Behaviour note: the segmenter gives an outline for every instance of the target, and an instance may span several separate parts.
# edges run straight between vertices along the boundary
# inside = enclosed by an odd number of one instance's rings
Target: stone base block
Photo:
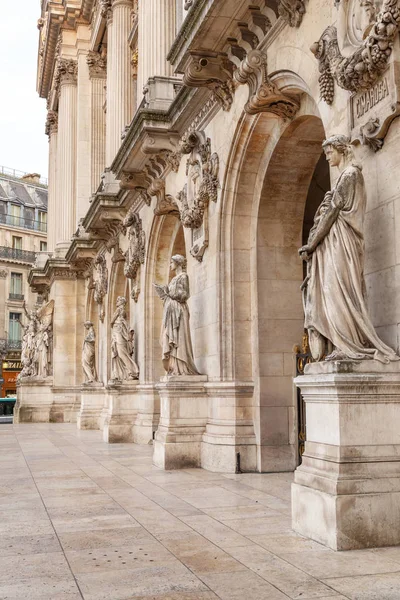
[[[30,423],[51,422],[50,418],[53,401],[53,396],[51,387],[53,382],[52,379],[44,380],[38,380],[25,378],[17,385],[17,400],[14,409],[14,423]]]
[[[308,365],[305,375],[297,378],[296,383],[301,389],[306,405],[307,440],[302,465],[295,471],[295,482],[292,488],[292,521],[294,530],[335,550],[343,550],[400,545],[400,366],[399,362],[386,365],[372,361],[339,361]]]
[[[292,526],[296,532],[323,544],[335,550],[345,550],[400,545],[400,492],[377,494],[353,494],[338,496],[326,493],[319,490],[296,484],[292,484]]]
[[[145,445],[152,443],[159,423],[160,415],[160,398],[154,384],[142,384],[137,387],[138,395],[138,411],[135,423],[133,427],[133,439],[134,443]]]
[[[120,384],[116,384],[110,383],[107,387],[107,399],[106,401],[107,407],[100,416],[100,420],[104,419],[103,432],[103,441],[110,443],[133,442],[133,427],[137,416],[138,408],[138,395],[137,391],[138,385],[138,381],[133,381]]]
[[[228,440],[223,440],[221,444],[216,444],[214,438],[210,444],[208,441],[209,438],[205,433],[201,447],[201,467],[209,471],[221,473],[250,472],[255,472],[257,461],[256,444],[251,444],[242,445],[238,444],[230,445]]]
[[[78,429],[92,429],[96,430],[100,429],[100,422],[101,414],[107,398],[106,392],[101,383],[93,383],[93,384],[82,386],[81,395],[81,404],[77,419],[77,425]]]
[[[205,430],[207,419],[207,394],[205,388],[207,376],[169,376],[163,378],[156,387],[160,396],[160,422],[155,436],[153,461],[156,466],[168,470],[201,466],[201,448],[202,436]]]

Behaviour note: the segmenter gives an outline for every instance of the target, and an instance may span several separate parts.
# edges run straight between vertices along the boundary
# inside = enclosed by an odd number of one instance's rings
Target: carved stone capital
[[[249,99],[245,106],[245,111],[249,114],[257,114],[263,112],[269,112],[275,114],[284,119],[293,119],[299,108],[299,102],[297,98],[286,94],[280,91],[276,84],[269,77],[267,71],[267,57],[261,50],[251,50],[234,73],[235,80],[240,84],[247,84],[249,88]]]
[[[223,110],[228,111],[233,103],[234,86],[232,78],[232,65],[228,59],[226,54],[213,52],[199,51],[192,51],[185,67],[183,79],[184,83],[189,87],[207,87],[212,91],[216,100]]]
[[[67,84],[77,84],[77,78],[78,68],[77,61],[73,59],[61,58],[58,61],[57,65],[56,84],[60,85]]]
[[[46,135],[52,135],[53,133],[57,133],[58,129],[58,115],[57,111],[49,110],[47,114],[46,124],[45,127],[45,131]]]
[[[87,62],[89,69],[89,74],[90,78],[95,78],[106,79],[106,73],[107,61],[106,57],[97,52],[89,51],[87,58]]]
[[[112,18],[112,12],[111,8],[112,2],[111,0],[99,0],[100,12],[101,17],[108,20]]]

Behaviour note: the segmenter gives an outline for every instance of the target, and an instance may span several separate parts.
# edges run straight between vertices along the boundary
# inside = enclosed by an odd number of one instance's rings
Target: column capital
[[[89,75],[90,79],[95,78],[105,79],[106,77],[107,58],[103,55],[98,52],[93,51],[89,51],[87,58],[87,62],[89,69]]]
[[[64,58],[60,58],[57,63],[56,82],[57,87],[63,84],[76,84],[77,82],[78,65],[76,60],[72,59]]]
[[[46,122],[45,127],[45,133],[50,136],[54,133],[57,133],[58,129],[58,114],[56,111],[52,110],[48,110]]]

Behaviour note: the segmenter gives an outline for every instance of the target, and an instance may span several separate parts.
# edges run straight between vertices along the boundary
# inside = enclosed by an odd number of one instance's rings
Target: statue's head
[[[187,262],[185,257],[182,255],[177,254],[177,255],[172,256],[171,261],[171,270],[176,270],[177,267],[181,267],[183,271],[184,270],[186,269]]]
[[[118,296],[116,303],[117,307],[121,306],[125,306],[127,301],[125,297]]]
[[[90,321],[85,321],[84,323],[84,327],[87,329],[89,329],[93,327],[93,323]]]
[[[323,142],[322,147],[330,166],[337,167],[343,162],[347,164],[354,160],[354,155],[352,146],[350,140],[347,136],[338,134],[339,135],[334,135],[328,138]]]

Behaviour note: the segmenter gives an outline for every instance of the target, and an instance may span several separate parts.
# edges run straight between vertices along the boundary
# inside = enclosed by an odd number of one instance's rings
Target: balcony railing
[[[6,341],[6,350],[21,350],[22,346],[22,340],[17,340],[9,339],[7,340]]]
[[[0,259],[7,259],[20,261],[28,263],[34,264],[36,259],[36,253],[31,251],[22,250],[4,246],[0,246]]]
[[[47,232],[47,223],[30,219],[24,217],[20,217],[7,214],[0,214],[0,224],[3,224],[15,227],[18,227],[40,232],[45,233]]]
[[[10,168],[4,166],[0,166],[0,174],[17,179],[21,179],[27,175],[29,173],[18,170],[11,168]],[[40,177],[38,183],[42,186],[46,186],[47,188],[48,183],[48,179],[43,177]],[[32,183],[29,180],[28,183]]]
[[[17,300],[21,301],[24,300],[24,294],[10,293],[9,294],[9,300]]]

